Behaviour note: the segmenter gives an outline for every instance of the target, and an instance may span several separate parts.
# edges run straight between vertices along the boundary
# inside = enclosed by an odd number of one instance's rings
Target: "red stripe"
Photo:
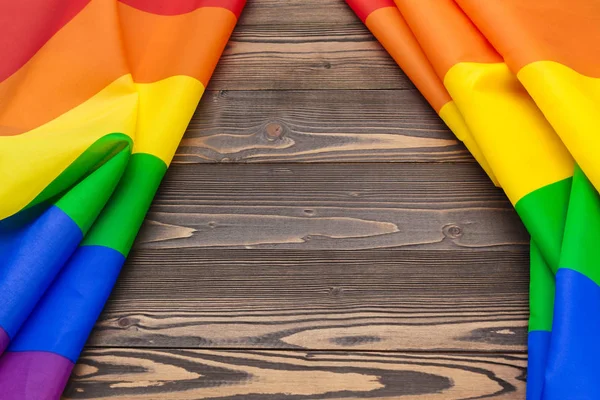
[[[369,15],[374,11],[381,8],[388,7],[395,7],[395,4],[393,0],[346,0],[347,3],[353,10],[362,21],[364,23]]]
[[[160,15],[176,15],[188,13],[202,7],[220,7],[232,11],[238,19],[246,3],[246,0],[118,0],[121,2],[142,11]]]
[[[57,32],[85,7],[91,0],[0,0],[0,83],[20,68]]]

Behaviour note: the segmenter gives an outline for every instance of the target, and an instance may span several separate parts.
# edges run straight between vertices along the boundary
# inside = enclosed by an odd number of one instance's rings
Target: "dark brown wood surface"
[[[474,398],[512,399],[519,397],[523,391],[526,359],[524,355],[462,353],[351,352],[313,351],[271,351],[249,350],[245,351],[105,348],[85,351],[76,369],[64,399],[117,399],[146,400],[246,399],[257,400],[299,399],[421,399],[442,400]]]
[[[207,91],[191,124],[175,158],[175,163],[222,162],[371,162],[471,162],[472,158],[415,89],[404,90],[301,90]]]
[[[112,298],[90,341],[93,346],[123,346],[175,348],[244,348],[322,350],[475,351],[524,351],[527,312],[527,279],[521,272],[527,261],[525,252],[491,251],[430,251],[391,249],[354,251],[315,250],[261,250],[169,249],[136,251],[132,255],[129,268],[124,272]]]
[[[147,217],[134,249],[67,387],[64,399],[175,400],[224,399],[247,400],[370,399],[525,399],[528,268],[528,236],[501,190],[494,186],[342,0],[250,0]]]
[[[411,82],[398,68],[392,59],[384,53],[376,40],[364,27],[343,0],[249,0],[240,21],[222,58],[221,64],[211,80],[210,89],[253,90],[334,89],[404,89],[413,87]]]

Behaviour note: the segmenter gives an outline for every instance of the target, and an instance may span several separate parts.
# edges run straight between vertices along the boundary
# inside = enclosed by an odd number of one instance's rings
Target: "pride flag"
[[[403,17],[391,0],[376,0],[372,1],[351,1],[347,2],[411,80],[429,103],[460,141],[461,140],[486,172],[493,182],[497,183],[488,163],[464,121],[463,117],[438,76]]]
[[[245,4],[245,0],[22,0],[0,0],[0,141],[0,355],[0,394],[2,399],[58,399],[87,338],[108,297],[153,198]]]
[[[600,399],[600,384],[594,376],[600,361],[600,344],[597,339],[600,329],[600,252],[596,244],[600,238],[600,203],[597,191],[600,183],[600,164],[595,158],[599,141],[594,134],[600,125],[600,53],[592,50],[600,37],[600,3],[594,0],[510,0],[504,1],[454,0],[346,0],[403,69],[410,69],[409,63],[422,58],[405,49],[400,50],[409,62],[393,54],[380,32],[394,32],[407,26],[448,93],[462,116],[479,152],[474,153],[477,160],[485,159],[484,169],[492,172],[514,206],[531,235],[531,276],[528,399]],[[383,14],[400,14],[401,19],[383,21],[379,16]]]
[[[484,6],[478,1],[459,0],[458,4],[490,41],[504,55],[508,65],[535,101],[577,162],[566,221],[565,234],[556,279],[556,299],[552,329],[547,329],[548,355],[542,392],[545,399],[585,398],[600,399],[600,385],[597,381],[597,372],[600,366],[600,347],[598,343],[600,323],[600,202],[596,189],[600,188],[600,165],[598,161],[600,116],[600,53],[595,49],[600,38],[600,3],[596,1],[577,0],[567,1],[550,0],[543,2],[509,0]]]

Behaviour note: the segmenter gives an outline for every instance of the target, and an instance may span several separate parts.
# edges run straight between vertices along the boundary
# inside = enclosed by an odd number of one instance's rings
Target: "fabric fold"
[[[427,58],[419,43],[400,12],[392,0],[346,0],[346,2],[361,19],[417,88],[448,127],[467,148],[495,184],[499,184],[484,156],[465,122],[463,117]]]
[[[595,370],[595,353],[600,346],[587,338],[595,329],[595,276],[599,260],[592,247],[586,248],[582,243],[596,243],[600,236],[600,220],[595,219],[598,194],[593,184],[600,185],[600,165],[596,160],[597,130],[600,123],[600,93],[597,80],[600,69],[600,53],[589,50],[600,37],[600,4],[588,0],[564,1],[508,0],[504,2],[483,2],[476,0],[395,0],[396,9],[388,12],[399,14],[451,98],[483,156],[531,235],[531,275],[529,349],[528,399],[598,398],[595,379],[586,372]],[[382,33],[397,23],[385,21],[376,29],[372,29],[368,19],[376,7],[390,7],[384,2],[364,2],[358,7],[348,2],[395,59],[410,58],[414,64],[418,58],[408,47],[391,49]],[[427,99],[427,88],[421,87],[410,73],[410,62],[399,63]],[[589,310],[585,319],[578,317],[585,308]]]
[[[12,63],[16,70],[0,83],[0,103],[9,105],[0,112],[0,178],[7,177],[6,193],[18,192],[16,188],[27,187],[25,192],[0,207],[0,350],[5,352],[0,359],[0,394],[11,399],[57,399],[62,392],[72,369],[110,294],[156,192],[245,4],[244,0],[147,1],[124,0],[120,1],[91,0],[71,5],[73,9],[56,8],[58,15],[47,14],[48,27],[29,45],[28,61],[22,54]],[[27,109],[38,91],[58,83],[63,89],[50,92],[51,107]],[[6,6],[11,0],[0,0],[3,9],[9,10],[0,20],[18,19],[17,8]],[[41,155],[35,163],[22,161],[37,155]],[[38,14],[33,20],[43,24],[44,18]],[[85,42],[86,48],[76,47]]]

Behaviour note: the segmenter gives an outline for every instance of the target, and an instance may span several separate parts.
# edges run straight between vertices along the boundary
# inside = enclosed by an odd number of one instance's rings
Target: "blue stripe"
[[[81,246],[76,252],[44,296],[9,347],[8,351],[44,351],[56,353],[69,359],[75,363],[109,296],[118,276],[125,259],[121,253],[113,249],[102,246]]]
[[[541,400],[542,396],[544,381],[545,371],[550,340],[552,332],[539,330],[537,331],[530,331],[528,337],[528,355],[527,378],[527,391],[526,396],[527,400]]]
[[[56,206],[52,206],[36,219],[27,225],[20,228],[9,228],[0,234],[0,297],[0,325],[12,339],[50,284],[76,248],[82,238],[82,233],[79,227],[66,213]]]
[[[556,275],[556,295],[553,327],[545,379],[544,393],[543,400],[600,400],[600,287],[585,275],[571,269],[561,268]]]

